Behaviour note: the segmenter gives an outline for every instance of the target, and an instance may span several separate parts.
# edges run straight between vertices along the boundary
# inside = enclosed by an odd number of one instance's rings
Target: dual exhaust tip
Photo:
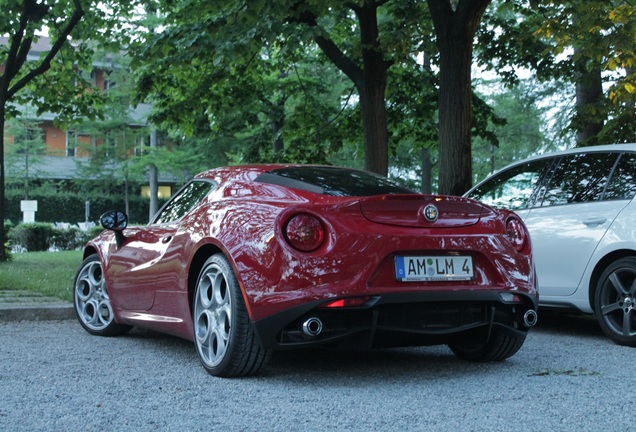
[[[532,327],[537,324],[538,317],[536,311],[532,309],[531,309],[527,311],[526,311],[523,317],[524,324],[527,328]]]
[[[315,317],[311,317],[303,322],[302,327],[302,333],[309,337],[314,337],[319,336],[323,329],[323,323],[319,318]]]
[[[303,334],[309,337],[316,337],[320,335],[323,329],[323,323],[319,318],[315,317],[311,317],[303,322],[302,326],[302,330]],[[536,311],[530,308],[523,316],[523,321],[525,326],[529,328],[535,326],[537,323],[538,317]]]

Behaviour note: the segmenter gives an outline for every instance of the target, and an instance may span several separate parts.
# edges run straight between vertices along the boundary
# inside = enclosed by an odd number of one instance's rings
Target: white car
[[[633,199],[636,193],[636,144],[619,144],[579,148],[535,157],[509,165],[481,182],[465,194],[491,206],[514,210],[524,221],[530,232],[538,279],[541,306],[545,307],[573,309],[587,313],[594,313],[604,333],[618,344],[636,347],[636,203]]]

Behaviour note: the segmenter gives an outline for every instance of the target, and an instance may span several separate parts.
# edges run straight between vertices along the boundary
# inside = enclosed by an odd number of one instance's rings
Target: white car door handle
[[[594,218],[589,218],[583,221],[584,224],[588,226],[597,226],[602,224],[606,222],[608,218],[600,217],[592,217]]]

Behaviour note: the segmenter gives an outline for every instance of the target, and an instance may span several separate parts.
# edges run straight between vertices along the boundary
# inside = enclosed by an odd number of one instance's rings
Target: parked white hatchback
[[[530,231],[539,285],[540,305],[544,307],[575,309],[587,313],[594,313],[604,333],[619,345],[636,346],[636,205],[634,198],[636,191],[636,144],[619,144],[579,148],[535,157],[510,165],[490,176],[465,194],[492,206],[514,210],[524,221]]]

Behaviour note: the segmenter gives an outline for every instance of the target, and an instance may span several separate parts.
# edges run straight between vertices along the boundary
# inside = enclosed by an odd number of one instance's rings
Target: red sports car
[[[213,169],[199,174],[170,199],[146,227],[128,227],[125,213],[111,210],[101,217],[104,232],[85,246],[83,261],[74,282],[74,305],[80,324],[91,334],[108,336],[124,333],[135,325],[193,340],[204,369],[215,376],[243,376],[257,373],[266,362],[271,350],[316,346],[366,349],[375,347],[447,344],[458,357],[474,361],[494,361],[506,359],[520,350],[529,328],[536,323],[537,290],[529,235],[522,221],[512,212],[494,209],[467,198],[418,194],[380,176],[357,170],[324,166],[278,165],[257,165]]]

